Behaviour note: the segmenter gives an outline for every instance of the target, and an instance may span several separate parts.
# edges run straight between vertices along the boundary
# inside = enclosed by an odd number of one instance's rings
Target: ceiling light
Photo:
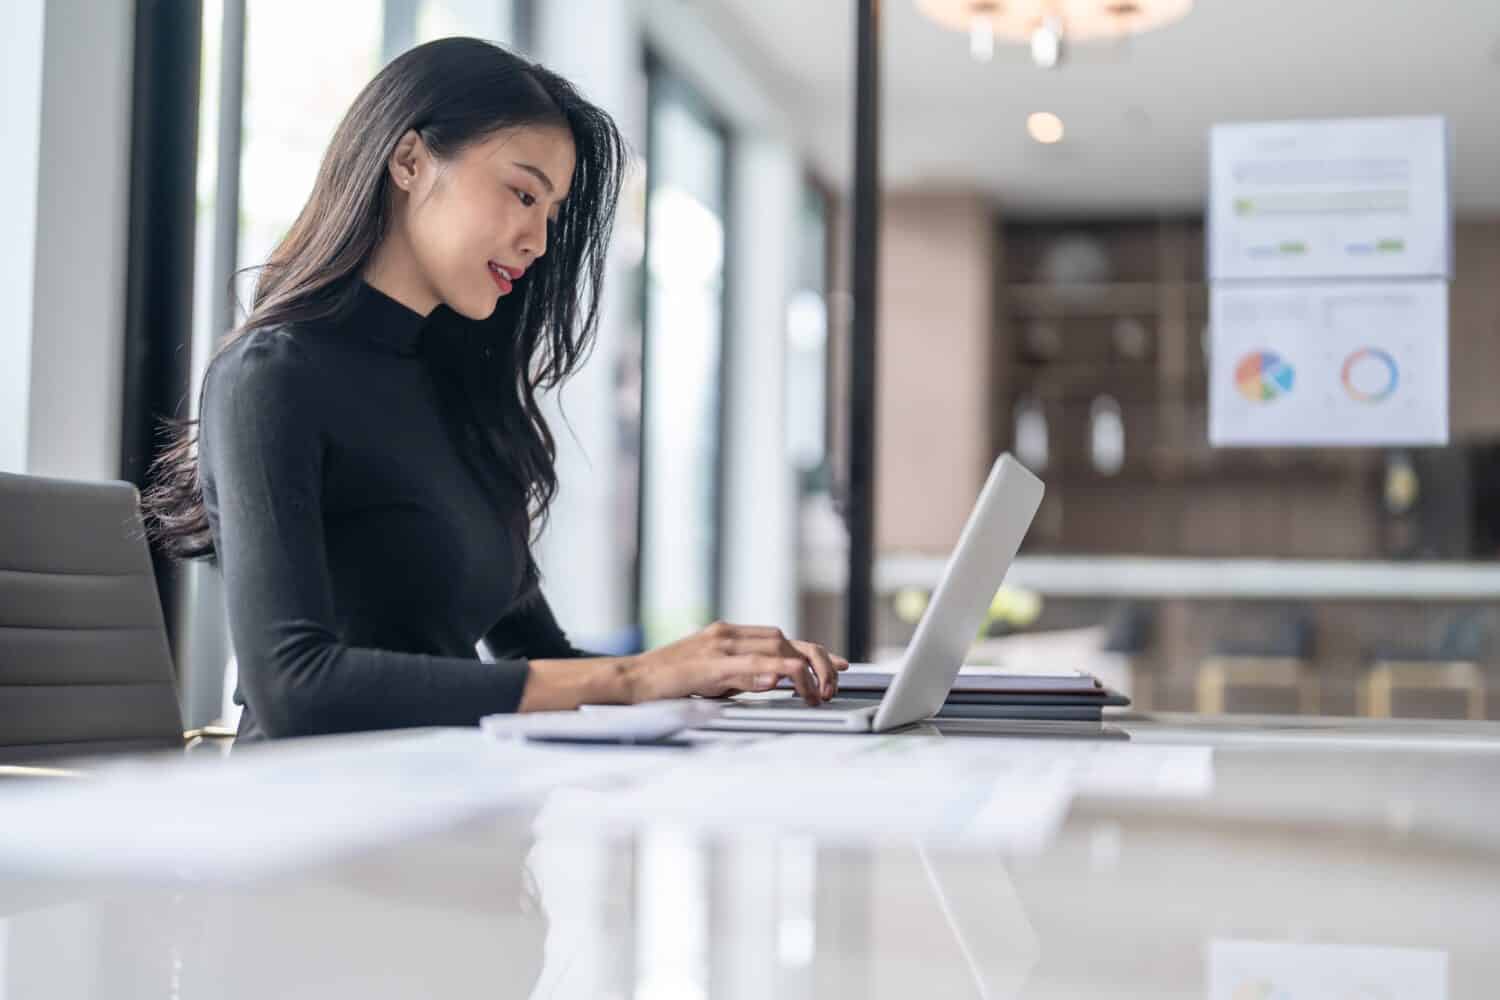
[[[1059,142],[1064,136],[1064,127],[1062,121],[1057,115],[1049,112],[1036,112],[1027,117],[1027,131],[1035,141],[1045,144],[1053,144]]]
[[[1056,67],[1062,56],[1063,28],[1061,20],[1054,16],[1047,16],[1034,30],[1030,39],[1030,47],[1033,60],[1038,67],[1050,69]]]
[[[975,58],[986,61],[992,57],[995,38],[1031,45],[1034,62],[1047,68],[1059,64],[1067,43],[1114,40],[1168,25],[1188,15],[1195,0],[1004,0],[914,0],[918,9],[938,24],[969,35],[971,52]]]
[[[970,34],[971,54],[977,61],[988,62],[993,58],[994,48],[994,35],[992,23],[986,18],[978,17],[973,20]]]
[[[972,0],[968,6],[968,22],[971,54],[976,61],[988,62],[993,58],[994,46],[994,25],[993,18],[999,7],[997,0]]]

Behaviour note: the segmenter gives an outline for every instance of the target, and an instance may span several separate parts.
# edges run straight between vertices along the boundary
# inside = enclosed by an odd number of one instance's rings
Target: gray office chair
[[[171,656],[134,486],[124,482],[82,482],[0,473],[0,762],[9,773],[23,770],[16,765],[50,759],[185,746],[183,732]]]
[[[1242,606],[1231,610],[1220,625],[1241,634],[1223,634],[1214,644],[1210,655],[1200,663],[1196,684],[1197,711],[1203,714],[1224,714],[1228,691],[1237,687],[1284,691],[1294,696],[1299,714],[1316,715],[1320,709],[1320,687],[1313,668],[1316,643],[1316,619],[1311,609],[1301,604],[1252,608]]]

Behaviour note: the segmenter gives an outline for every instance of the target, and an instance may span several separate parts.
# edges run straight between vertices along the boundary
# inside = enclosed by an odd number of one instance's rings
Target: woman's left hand
[[[822,700],[827,700],[837,695],[838,685],[838,673],[848,669],[849,661],[842,657],[831,653],[823,647],[815,643],[799,640],[786,640],[790,645],[807,658],[813,668]]]

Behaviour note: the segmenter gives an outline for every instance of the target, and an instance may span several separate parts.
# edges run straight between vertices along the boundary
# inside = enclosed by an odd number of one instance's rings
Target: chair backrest
[[[1127,601],[1115,606],[1106,618],[1106,637],[1102,647],[1104,651],[1132,655],[1140,655],[1150,648],[1154,638],[1156,626],[1156,610],[1155,605],[1139,601]]]
[[[1488,607],[1462,609],[1445,615],[1438,624],[1438,636],[1435,645],[1437,658],[1446,661],[1465,661],[1483,662],[1488,656],[1490,624]]]
[[[1215,655],[1311,660],[1316,652],[1316,620],[1310,608],[1300,604],[1282,604],[1260,605],[1240,604],[1232,608],[1219,622],[1222,633],[1212,646]]]
[[[84,482],[0,473],[0,763],[182,745],[182,726],[170,650],[135,488],[126,482]]]

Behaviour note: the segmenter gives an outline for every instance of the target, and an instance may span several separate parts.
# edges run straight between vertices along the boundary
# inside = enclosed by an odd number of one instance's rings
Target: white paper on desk
[[[73,877],[176,878],[239,881],[313,864],[444,828],[464,819],[534,801],[562,784],[588,782],[661,767],[675,752],[638,748],[625,752],[496,741],[475,730],[393,736],[386,742],[270,746],[220,759],[182,758],[124,763],[102,769],[89,779],[0,790],[0,872]]]

